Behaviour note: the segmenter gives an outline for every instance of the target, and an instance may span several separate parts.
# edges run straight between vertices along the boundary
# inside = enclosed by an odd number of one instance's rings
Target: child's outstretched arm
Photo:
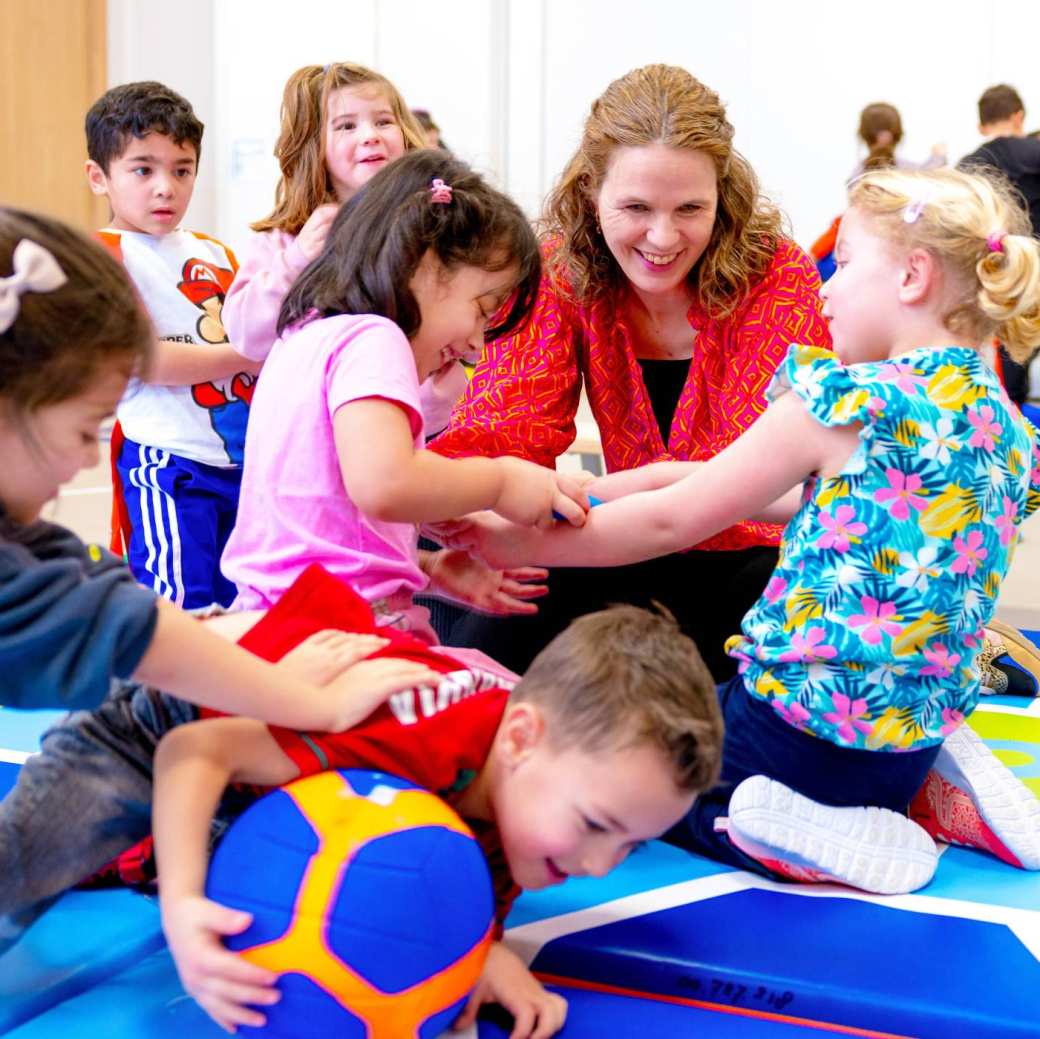
[[[184,988],[223,1029],[233,1032],[236,1025],[262,1026],[265,1017],[245,1004],[264,1006],[277,1002],[276,976],[226,950],[220,936],[241,933],[251,922],[250,914],[230,909],[204,898],[208,839],[211,821],[225,787],[235,780],[279,786],[297,777],[298,771],[262,723],[245,718],[222,718],[196,722],[172,730],[160,743],[155,756],[153,826],[159,875],[162,925]]]
[[[341,471],[348,494],[365,514],[384,521],[422,523],[448,519],[486,508],[524,526],[551,526],[554,509],[575,525],[582,524],[589,503],[577,480],[514,457],[448,459],[427,450],[415,450],[408,414],[399,406],[383,399],[366,398],[345,404],[334,413],[333,425]]]
[[[323,687],[298,675],[292,668],[271,664],[232,644],[171,604],[161,599],[154,637],[132,676],[137,680],[194,703],[288,727],[326,731],[342,731],[366,717],[388,695],[372,678],[371,669],[383,661],[366,661],[344,671]],[[410,674],[418,682],[429,680],[431,673],[425,667],[405,661],[393,662],[410,665]]]
[[[795,393],[787,393],[768,408],[753,426],[719,454],[678,481],[656,490],[636,493],[592,509],[581,532],[560,524],[554,531],[538,531],[492,524],[477,524],[470,539],[457,541],[459,547],[470,548],[495,567],[535,564],[546,566],[615,566],[661,556],[690,547],[738,521],[749,517],[777,519],[793,509],[798,486],[814,472],[838,472],[858,445],[858,425],[828,428],[815,421]]]
[[[218,718],[193,723],[171,730],[160,743],[155,756],[153,821],[159,877],[163,927],[184,987],[222,1027],[232,1031],[235,1024],[263,1025],[263,1017],[244,1004],[269,1005],[277,1000],[274,975],[243,960],[223,947],[220,936],[242,932],[250,923],[250,915],[221,906],[204,897],[208,839],[211,821],[225,787],[233,782],[278,786],[298,777],[297,767],[278,745],[265,724],[248,718]],[[411,661],[389,657],[363,661],[348,670],[371,697],[381,702],[395,692],[439,679],[439,675]]]

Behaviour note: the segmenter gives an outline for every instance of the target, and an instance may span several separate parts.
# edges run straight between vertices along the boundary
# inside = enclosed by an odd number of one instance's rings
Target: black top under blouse
[[[650,403],[664,443],[668,444],[672,423],[680,397],[689,373],[691,359],[672,360],[638,358],[639,363]]]

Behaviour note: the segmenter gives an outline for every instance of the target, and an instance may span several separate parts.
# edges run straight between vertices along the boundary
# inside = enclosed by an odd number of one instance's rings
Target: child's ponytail
[[[996,325],[996,335],[1013,359],[1025,363],[1040,344],[1040,243],[1034,237],[1022,234],[1007,234],[997,231],[987,237],[987,253],[975,266],[980,285],[978,296],[979,307]]]

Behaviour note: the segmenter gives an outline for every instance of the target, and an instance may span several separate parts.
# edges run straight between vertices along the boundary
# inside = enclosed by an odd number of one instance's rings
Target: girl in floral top
[[[1040,451],[1037,433],[1013,406],[976,347],[994,335],[1023,357],[1040,343],[1040,244],[1029,235],[1028,218],[1002,187],[979,176],[954,172],[889,171],[867,174],[852,185],[837,244],[837,271],[822,293],[837,356],[815,347],[792,346],[769,391],[773,403],[753,427],[715,458],[700,465],[671,463],[613,475],[590,485],[590,494],[613,500],[592,512],[584,530],[531,535],[479,520],[457,536],[493,564],[617,565],[666,553],[703,539],[741,518],[789,519],[774,576],[727,647],[741,674],[719,688],[727,726],[722,787],[703,797],[671,839],[745,868],[803,880],[836,880],[879,892],[909,891],[930,880],[937,858],[932,836],[986,848],[1018,866],[1040,869],[1040,802],[963,725],[980,695],[976,659],[1023,519],[1040,505]],[[912,814],[929,832],[903,815],[920,789]]]

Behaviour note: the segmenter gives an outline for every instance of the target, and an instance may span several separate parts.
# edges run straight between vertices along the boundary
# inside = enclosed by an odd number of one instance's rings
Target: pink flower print
[[[983,535],[981,531],[973,530],[967,534],[967,539],[956,537],[954,541],[954,546],[957,556],[950,568],[953,573],[966,574],[969,578],[974,576],[980,563],[988,556],[988,550],[982,547]]]
[[[918,387],[927,384],[928,379],[918,373],[909,362],[901,361],[882,365],[877,374],[882,381],[894,382],[901,391],[909,395],[916,394]]]
[[[915,474],[906,474],[894,468],[888,468],[885,472],[890,487],[876,490],[873,499],[879,503],[891,501],[890,513],[896,520],[906,520],[910,514],[910,507],[921,512],[928,506],[921,491],[922,483],[921,477]]]
[[[770,579],[764,590],[764,596],[770,604],[775,604],[786,591],[788,587],[788,583],[785,578],[774,574]]]
[[[865,719],[867,715],[867,701],[863,699],[850,700],[847,696],[835,692],[831,698],[836,710],[822,714],[823,719],[837,726],[838,737],[848,743],[855,743],[857,736],[857,732],[865,734],[869,733],[873,727]]]
[[[958,729],[965,722],[965,717],[962,712],[952,708],[942,708],[942,714],[943,724],[940,729],[940,733],[944,738],[948,736]]]
[[[919,671],[919,676],[935,676],[945,678],[950,676],[961,659],[960,654],[951,654],[947,648],[940,643],[937,642],[923,649],[923,654],[930,664]]]
[[[977,412],[967,412],[966,418],[974,430],[968,442],[971,447],[982,447],[985,451],[990,452],[994,450],[996,439],[1002,432],[1003,426],[998,422],[994,421],[995,410],[989,405],[982,405]]]
[[[881,642],[883,634],[894,636],[901,632],[901,626],[888,618],[902,619],[896,615],[896,605],[892,602],[881,602],[869,596],[862,596],[860,600],[863,613],[849,616],[848,623],[854,628],[863,627],[862,640],[874,646]]]
[[[1005,547],[1013,541],[1017,528],[1017,512],[1011,499],[1006,494],[1003,498],[1003,513],[997,517],[995,524],[999,534],[1000,544]]]
[[[886,404],[883,398],[876,396],[871,396],[867,403],[867,411],[872,417],[877,417],[883,414]]]
[[[852,540],[858,540],[867,530],[866,524],[859,522],[849,522],[855,518],[855,511],[852,506],[845,504],[837,507],[833,514],[822,510],[819,514],[819,523],[827,529],[816,539],[820,548],[834,548],[839,552],[847,552]]]
[[[811,662],[832,659],[837,655],[837,648],[827,644],[822,644],[825,634],[823,627],[818,626],[808,629],[805,637],[796,632],[792,637],[791,649],[786,651],[777,658],[783,662]]]
[[[809,712],[800,704],[796,701],[792,700],[790,704],[786,705],[778,698],[774,698],[771,703],[773,707],[782,718],[788,723],[797,727],[801,727],[810,716]]]

